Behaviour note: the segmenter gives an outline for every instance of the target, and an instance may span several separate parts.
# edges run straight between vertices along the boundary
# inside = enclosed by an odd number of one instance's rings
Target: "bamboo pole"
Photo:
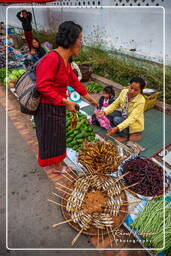
[[[114,182],[116,183],[128,174],[129,172],[126,173],[118,177]]]
[[[75,237],[72,241],[71,243],[72,247],[78,239],[82,232],[83,232],[83,228],[82,228]]]
[[[65,208],[67,207],[63,205],[54,201],[50,199],[48,199],[48,202],[50,202]]]
[[[72,183],[74,182],[68,177],[64,174],[61,174]]]
[[[72,170],[73,169],[69,167],[69,169],[72,173],[78,177],[80,177]]]
[[[136,185],[140,183],[138,182],[133,184],[129,186],[127,186],[123,185],[123,188],[126,189],[127,189]],[[123,190],[123,189],[122,188],[122,190]]]
[[[68,176],[69,174],[69,178],[70,177],[74,180],[76,181],[76,177],[75,179],[68,171],[67,174]],[[73,181],[72,180],[72,182],[73,182]]]
[[[68,220],[62,222],[56,223],[58,224],[53,224],[52,227],[54,228],[60,225],[65,224],[72,221],[72,219],[68,219]]]
[[[104,234],[102,230],[101,234],[102,240],[101,239],[102,249],[104,245]]]
[[[98,229],[97,242],[97,246],[99,246],[100,242],[100,236],[99,231],[100,233],[99,227]]]
[[[70,195],[72,194],[65,191],[60,188],[55,187],[56,189],[64,193],[65,195],[65,193],[69,195]]]
[[[109,233],[108,227],[106,227],[109,239],[110,243],[110,247],[112,248],[112,241],[110,235],[110,231]]]
[[[58,197],[67,201],[65,198],[53,192],[51,193]]]
[[[63,187],[66,189],[67,189],[73,192],[73,190],[59,183],[55,182],[55,184]]]
[[[111,232],[113,237],[116,244],[117,245],[116,237],[113,231],[112,226],[110,226]]]

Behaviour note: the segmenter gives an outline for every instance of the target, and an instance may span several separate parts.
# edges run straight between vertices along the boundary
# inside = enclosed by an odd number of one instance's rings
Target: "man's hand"
[[[107,131],[107,135],[110,136],[118,132],[119,131],[118,127],[113,127],[115,128],[112,128]]]

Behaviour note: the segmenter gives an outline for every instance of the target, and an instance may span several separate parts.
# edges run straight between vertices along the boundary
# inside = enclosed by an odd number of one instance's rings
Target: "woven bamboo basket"
[[[126,204],[120,206],[119,213],[117,216],[112,216],[113,221],[114,223],[112,226],[112,230],[119,228],[123,223],[127,215],[128,209],[128,205]],[[93,236],[97,236],[97,235],[99,231],[99,236],[102,232],[104,236],[112,232],[108,228],[101,230],[91,225],[89,229],[85,230],[82,231],[83,234]],[[71,213],[66,210],[67,202],[69,195],[68,194],[64,194],[61,203],[64,207],[61,207],[61,210],[63,217],[67,220],[71,219]],[[78,224],[72,221],[71,221],[67,223],[74,229],[79,232],[81,228],[80,227]],[[125,191],[122,191],[120,195],[121,198],[123,202],[127,202],[127,197]],[[71,184],[70,184],[69,188],[74,188],[74,182]],[[85,176],[80,176],[83,177],[87,177],[87,175]],[[101,176],[103,175],[99,175],[99,177]]]

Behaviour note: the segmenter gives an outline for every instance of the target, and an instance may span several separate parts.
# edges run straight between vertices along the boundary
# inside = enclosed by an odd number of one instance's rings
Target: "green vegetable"
[[[89,141],[94,141],[95,139],[95,134],[87,119],[86,115],[85,115],[80,112],[78,112],[78,118],[76,128],[73,130],[71,130],[71,121],[72,115],[71,113],[67,111],[66,114],[66,142],[67,146],[77,151],[80,149],[84,141],[89,137]]]
[[[137,229],[139,233],[144,239],[148,240],[149,241],[145,242],[145,246],[149,247],[158,248],[162,248],[163,246],[163,235],[164,237],[163,231],[164,227],[164,223],[163,212],[164,214],[163,205],[163,201],[164,199],[160,198],[162,199],[153,199],[149,201],[146,207],[139,217],[131,224],[132,227]],[[166,237],[165,240],[165,250],[166,250],[170,247],[171,243],[171,203],[167,204],[165,204],[165,233]]]
[[[91,82],[87,83],[88,84],[84,87],[86,88],[88,92],[93,93],[97,93],[103,91],[103,86],[102,86],[98,83],[94,82]]]

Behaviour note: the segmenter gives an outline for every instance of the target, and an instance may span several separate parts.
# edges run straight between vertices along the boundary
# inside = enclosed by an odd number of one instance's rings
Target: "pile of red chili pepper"
[[[144,196],[148,196],[152,197],[162,195],[163,193],[163,170],[161,166],[156,165],[153,161],[145,159],[140,159],[142,158],[138,157],[134,159],[132,159],[124,164],[122,174],[128,173],[123,179],[123,181],[124,185],[129,186],[135,184],[137,184],[135,186],[131,186],[130,189],[134,192]]]

